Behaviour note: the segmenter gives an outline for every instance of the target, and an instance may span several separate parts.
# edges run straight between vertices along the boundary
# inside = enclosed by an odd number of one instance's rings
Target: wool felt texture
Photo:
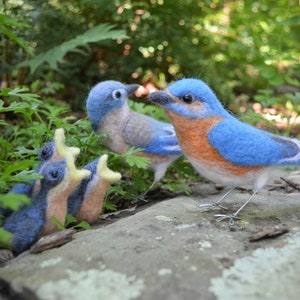
[[[43,145],[38,154],[38,158],[41,163],[36,168],[36,173],[41,173],[41,171],[46,164],[55,160],[60,160],[64,158],[68,150],[76,157],[79,153],[80,149],[76,147],[70,147],[66,146],[65,141],[65,136],[63,128],[55,129],[54,140]],[[26,184],[25,183],[15,185],[8,193],[22,194],[27,196],[31,198],[33,194],[33,192],[37,192],[38,188],[39,180],[35,181],[31,180]],[[0,208],[0,214],[5,218],[12,214],[14,210],[4,208]]]
[[[88,164],[82,169],[90,170],[90,176],[82,180],[78,187],[72,192],[68,199],[68,213],[74,216],[76,216],[79,221],[87,221],[91,223],[95,222],[98,218],[101,211],[102,211],[104,198],[106,194],[107,190],[112,183],[116,182],[121,179],[121,174],[113,171],[108,168],[107,163],[108,156],[103,154],[100,158],[95,160]],[[90,211],[87,215],[83,213],[78,216],[77,213],[79,210],[86,211]],[[91,206],[88,208],[84,207],[86,206]],[[91,208],[95,207],[95,209]]]
[[[299,157],[300,144],[295,140],[269,134],[246,124],[232,119],[226,119],[222,121],[211,130],[208,135],[211,145],[227,160],[235,164],[246,166],[258,166],[281,165],[291,165],[300,163],[300,155]]]
[[[197,106],[192,118],[206,117],[213,116],[221,116],[225,118],[234,118],[228,111],[226,111],[212,90],[208,86],[205,82],[197,79],[183,79],[178,81],[172,85],[168,87],[169,94],[176,98],[181,99],[184,104],[186,101],[182,99],[187,96],[191,96],[191,104],[202,104]],[[172,101],[170,103],[170,108],[177,107],[179,113],[189,117],[189,112],[190,114],[194,111],[190,107],[186,107],[179,102],[179,103]]]
[[[102,138],[102,142],[112,151],[121,154],[125,152],[129,147],[143,148],[141,155],[150,158],[151,162],[149,168],[155,171],[155,181],[160,180],[165,173],[168,166],[182,154],[174,128],[171,124],[161,122],[150,117],[130,110],[127,101],[128,96],[138,88],[138,85],[125,85],[117,81],[109,80],[97,84],[89,93],[86,103],[88,117],[94,131],[98,133],[108,132],[108,138]]]
[[[53,155],[55,148],[55,143],[53,142],[47,142],[40,150],[38,156],[38,158],[41,163],[36,168],[36,172],[39,173],[45,163],[49,160],[50,160]],[[26,184],[24,183],[17,184],[8,192],[11,193],[18,194],[22,194],[28,196],[28,197],[32,197],[34,186],[35,181],[31,180]],[[11,215],[14,211],[10,209],[0,207],[0,214],[5,218],[6,218]]]
[[[41,174],[45,177],[41,181],[41,190],[32,196],[32,203],[28,206],[24,206],[19,210],[11,214],[11,216],[4,222],[4,229],[10,232],[14,235],[11,242],[14,251],[17,255],[28,249],[37,239],[42,229],[45,222],[45,216],[48,200],[48,193],[63,180],[66,166],[66,162],[64,160],[60,160],[47,165],[43,169]]]
[[[179,142],[186,156],[197,170],[205,176],[215,181],[231,185],[251,183],[260,188],[265,184],[269,173],[264,170],[274,166],[300,164],[300,140],[278,136],[259,129],[242,122],[226,111],[211,89],[202,81],[198,79],[182,79],[169,86],[166,91],[154,92],[148,96],[151,102],[162,106],[165,110],[175,128]]]
[[[43,146],[40,150],[38,156],[39,161],[44,162],[49,161],[54,154],[56,146],[55,147],[55,142],[52,141],[45,144]]]
[[[51,159],[55,150],[55,143],[53,142],[47,142],[40,150],[38,156],[38,158],[41,163],[36,168],[36,172],[39,173],[45,163]],[[27,182],[29,183],[27,184],[18,184],[13,187],[10,191],[10,193],[21,194],[27,195],[27,196],[31,197],[32,195],[34,181],[32,180]]]

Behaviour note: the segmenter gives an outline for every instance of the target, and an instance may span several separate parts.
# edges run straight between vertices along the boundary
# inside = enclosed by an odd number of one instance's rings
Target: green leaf
[[[71,228],[78,229],[83,229],[87,230],[92,228],[90,224],[89,223],[85,221],[81,221],[81,222],[71,227]]]
[[[300,15],[296,15],[284,21],[279,22],[280,25],[287,26],[295,26],[300,25]]]
[[[31,103],[33,102],[39,104],[41,104],[40,96],[36,94],[30,93],[25,93],[29,91],[29,89],[25,87],[15,87],[14,89],[10,90],[7,94],[7,96],[15,96],[20,98],[23,100],[27,101]]]
[[[144,157],[135,155],[135,153],[138,153],[144,151],[142,150],[144,149],[140,148],[131,147],[127,149],[126,152],[120,155],[112,152],[111,153],[114,157],[110,159],[111,161],[120,160],[125,160],[126,163],[131,167],[135,166],[139,168],[146,169],[151,162],[149,158]]]
[[[26,44],[27,43],[24,39],[19,37],[8,28],[9,27],[13,27],[22,29],[31,27],[28,24],[22,23],[14,19],[10,18],[3,14],[0,14],[0,31],[10,39],[20,46],[31,56],[33,56],[33,52],[32,51]]]
[[[190,195],[192,192],[188,185],[181,181],[177,181],[179,182],[172,182],[164,184],[162,186],[172,192],[181,191],[183,191],[186,195]]]
[[[81,229],[91,229],[91,226],[88,222],[84,221],[79,222],[73,215],[69,214],[67,214],[65,227],[77,229],[83,228]],[[74,223],[76,223],[76,224],[72,226],[68,226]]]
[[[30,198],[25,195],[21,194],[9,193],[8,194],[2,195],[0,195],[0,207],[6,208],[14,210],[17,210],[21,205],[26,204],[24,205],[29,205],[31,202]]]
[[[36,163],[36,161],[26,160],[22,161],[18,161],[11,164],[5,169],[1,175],[1,177],[6,175],[15,173],[15,172],[24,170],[29,168],[30,167],[34,166]]]
[[[0,126],[9,126],[9,124],[3,120],[0,120]],[[1,108],[0,111],[1,113]]]
[[[13,237],[13,234],[12,234],[4,229],[5,228],[0,227],[0,243],[1,247],[6,248],[12,250],[12,245],[11,247],[10,241]]]
[[[75,38],[65,42],[51,49],[44,53],[38,55],[30,61],[23,62],[16,67],[20,67],[29,66],[31,70],[31,74],[35,72],[37,68],[47,62],[50,66],[50,68],[55,70],[58,69],[58,64],[64,62],[64,56],[69,52],[77,52],[79,51],[78,47],[86,46],[88,43],[92,43],[97,42],[108,39],[123,39],[127,38],[124,30],[113,30],[114,25],[106,24],[102,24],[90,29]],[[80,49],[81,53],[86,53],[87,51],[84,52]]]
[[[104,206],[105,209],[111,211],[117,211],[117,209],[116,205],[108,201],[105,201]]]
[[[51,216],[50,219],[53,223],[54,224],[56,225],[59,230],[63,230],[65,229],[64,224],[61,223],[55,216]]]
[[[122,156],[125,160],[127,164],[131,167],[135,166],[139,168],[146,169],[150,163],[151,162],[149,158],[138,156],[133,154],[140,152],[144,150],[141,148],[130,147]]]

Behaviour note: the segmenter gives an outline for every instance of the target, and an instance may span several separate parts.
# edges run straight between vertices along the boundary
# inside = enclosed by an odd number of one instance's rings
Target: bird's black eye
[[[48,152],[48,150],[46,149],[42,149],[42,153],[41,151],[42,156],[45,156],[43,157],[47,156]]]
[[[182,96],[182,100],[186,103],[188,104],[192,103],[194,99],[193,95],[189,94],[184,94],[186,95]]]
[[[118,91],[114,91],[113,94],[114,98],[115,98],[119,99],[122,95],[120,91],[116,90]]]
[[[58,176],[58,172],[59,171],[55,170],[51,172],[52,177],[56,179]]]

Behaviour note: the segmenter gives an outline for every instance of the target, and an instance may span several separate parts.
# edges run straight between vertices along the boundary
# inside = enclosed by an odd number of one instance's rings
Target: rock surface
[[[124,300],[129,299],[161,300],[228,299],[299,299],[300,289],[300,191],[288,193],[278,185],[275,189],[268,186],[256,196],[241,213],[242,220],[237,222],[233,229],[229,228],[228,221],[217,223],[214,219],[214,214],[220,211],[201,212],[197,204],[212,203],[219,199],[225,191],[206,194],[198,190],[190,196],[181,196],[138,209],[127,216],[101,222],[91,230],[76,233],[71,242],[60,247],[37,254],[24,253],[0,268],[0,298],[7,299],[75,300],[80,299]],[[266,227],[283,227],[290,230],[286,233],[276,237],[250,242],[249,238]],[[233,213],[249,196],[249,190],[235,190],[224,203]],[[197,189],[202,188],[200,183]]]

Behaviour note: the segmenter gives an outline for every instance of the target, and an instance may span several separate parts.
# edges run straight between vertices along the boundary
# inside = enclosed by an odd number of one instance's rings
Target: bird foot
[[[147,200],[142,196],[137,198],[136,199],[131,201],[131,204],[136,205],[142,205],[148,203],[148,200]]]
[[[200,204],[197,206],[203,210],[203,212],[206,212],[212,210],[220,209],[227,210],[227,208],[217,203],[214,203],[210,204]]]
[[[234,214],[229,215],[221,214],[217,214],[215,215],[216,221],[216,222],[220,222],[224,220],[229,219],[229,224],[230,226],[234,226],[235,224],[235,220],[240,220],[242,219],[238,217]]]

